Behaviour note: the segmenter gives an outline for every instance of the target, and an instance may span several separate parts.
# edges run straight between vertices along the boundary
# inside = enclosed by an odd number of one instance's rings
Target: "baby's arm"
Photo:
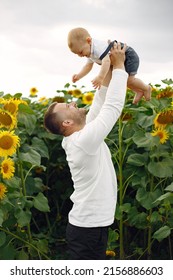
[[[93,66],[93,63],[91,62],[87,62],[84,66],[80,71],[78,74],[74,74],[72,77],[72,82],[74,82],[74,83],[82,78],[90,72]]]
[[[106,75],[108,72],[111,64],[109,54],[108,54],[103,58],[101,68],[99,73],[98,76],[95,77],[92,81],[92,83],[95,89],[97,88],[99,89],[103,81],[106,76]]]

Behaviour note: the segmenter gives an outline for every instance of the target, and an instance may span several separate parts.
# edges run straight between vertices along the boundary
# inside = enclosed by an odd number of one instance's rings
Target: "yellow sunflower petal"
[[[9,158],[5,159],[4,159],[1,164],[0,170],[2,174],[3,179],[9,179],[14,176],[15,169],[13,160]]]
[[[0,128],[4,127],[11,130],[11,128],[12,130],[15,126],[16,128],[17,122],[16,116],[15,118],[9,111],[2,110],[4,109],[0,109]]]
[[[164,127],[169,124],[173,124],[173,110],[171,109],[167,109],[169,110],[166,110],[157,114],[154,120],[154,124],[156,128],[160,127]]]
[[[116,253],[114,251],[110,250],[106,250],[106,256],[108,256],[112,257],[116,256]]]
[[[82,94],[81,90],[77,89],[75,89],[72,91],[72,95],[77,98],[79,98],[83,95]]]
[[[164,129],[160,127],[160,128],[153,130],[154,131],[150,134],[153,136],[158,136],[160,139],[160,143],[163,144],[169,139],[169,133]]]
[[[19,137],[13,133],[15,132],[13,131],[0,131],[0,155],[1,157],[5,157],[13,155],[16,151],[16,150],[19,145]]]
[[[36,87],[32,87],[30,90],[30,95],[31,97],[35,97],[38,91]]]
[[[169,98],[173,97],[173,89],[170,87],[166,87],[166,88],[161,90],[160,92],[156,97],[157,99],[166,98],[166,97]]]
[[[92,92],[88,92],[84,94],[83,93],[82,100],[83,104],[90,105],[91,105],[94,97],[94,94]]]
[[[0,183],[0,199],[3,199],[5,197],[7,190],[6,186],[2,183]]]
[[[1,100],[1,103],[4,104],[3,109],[9,112],[13,115],[16,116],[16,115],[18,111],[18,107],[21,103],[27,105],[27,102],[23,100],[14,98],[9,98],[11,99],[5,99]]]

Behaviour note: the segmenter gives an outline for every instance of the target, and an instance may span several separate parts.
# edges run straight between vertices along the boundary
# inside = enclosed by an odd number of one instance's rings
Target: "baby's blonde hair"
[[[81,27],[76,27],[78,28],[71,29],[69,33],[68,32],[68,37],[67,39],[68,45],[71,50],[73,50],[74,46],[75,48],[77,43],[78,44],[80,42],[85,42],[87,37],[91,37],[88,31],[85,29]]]

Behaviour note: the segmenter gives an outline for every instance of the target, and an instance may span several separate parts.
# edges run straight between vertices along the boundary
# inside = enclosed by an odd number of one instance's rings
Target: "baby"
[[[101,66],[100,70],[98,74],[92,81],[92,83],[95,89],[97,88],[99,89],[104,82],[104,80],[110,80],[111,63],[109,55],[109,51],[113,45],[115,41],[111,42],[110,44],[107,42],[97,40],[91,37],[88,31],[83,28],[79,27],[71,30],[68,35],[68,45],[71,51],[81,57],[86,57],[88,58],[86,63],[79,73],[73,75],[72,80],[74,83],[79,80],[90,72],[93,66],[94,62],[95,62]],[[143,81],[135,77],[139,66],[139,58],[137,54],[131,46],[127,46],[126,50],[125,69],[129,75],[127,85],[130,89],[136,93],[136,94],[132,103],[137,104],[143,96],[148,102],[151,98],[151,89],[150,85],[146,85]]]

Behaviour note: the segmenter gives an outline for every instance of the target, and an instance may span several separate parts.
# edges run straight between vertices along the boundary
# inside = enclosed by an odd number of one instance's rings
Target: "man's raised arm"
[[[90,153],[96,152],[96,151],[99,146],[104,140],[110,132],[118,119],[122,111],[124,104],[125,100],[127,83],[128,75],[124,69],[125,52],[126,44],[121,51],[121,45],[119,44],[114,48],[112,48],[111,53],[111,59],[113,66],[112,78],[108,87],[104,103],[102,106],[100,111],[96,118],[91,122],[87,123],[87,124],[83,129],[83,133],[80,134],[79,140],[80,146],[84,147],[87,152]]]

